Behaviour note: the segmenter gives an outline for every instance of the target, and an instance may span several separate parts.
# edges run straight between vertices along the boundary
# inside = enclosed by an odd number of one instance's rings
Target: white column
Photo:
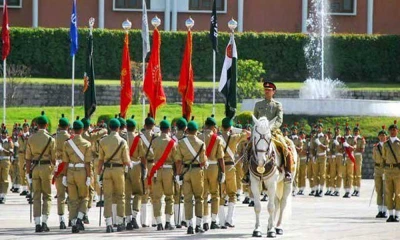
[[[171,0],[172,2],[172,18],[171,31],[177,31],[177,16],[178,0]]]
[[[104,29],[104,0],[99,0],[98,3],[99,4],[98,11],[98,28],[103,29]]]
[[[164,20],[164,29],[165,31],[169,31],[171,30],[170,25],[170,20],[171,10],[170,6],[171,4],[170,0],[166,0],[165,2],[166,6],[165,4]]]
[[[373,20],[374,10],[373,6],[374,4],[374,0],[368,0],[367,11],[367,34],[373,34]]]
[[[243,32],[243,18],[244,4],[244,0],[238,0],[238,32]]]
[[[302,0],[302,33],[307,33],[307,26],[308,10],[308,0]]]
[[[38,26],[38,0],[33,0],[32,3],[32,26],[33,28],[37,28]]]

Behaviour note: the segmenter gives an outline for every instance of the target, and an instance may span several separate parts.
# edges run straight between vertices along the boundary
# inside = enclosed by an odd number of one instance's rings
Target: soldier
[[[64,117],[63,113],[62,116],[59,120],[59,126],[58,124],[59,129],[57,132],[55,139],[56,143],[56,162],[53,180],[53,184],[55,181],[55,185],[57,190],[57,209],[59,217],[60,229],[66,229],[64,213],[65,211],[66,187],[63,183],[63,179],[66,175],[65,174],[65,170],[67,163],[63,163],[64,147],[64,143],[72,136],[68,133],[69,123],[68,119]],[[72,219],[70,214],[69,218]]]
[[[20,180],[22,188],[22,192],[21,192],[20,196],[27,196],[29,192],[28,191],[27,182],[25,174],[25,153],[27,141],[29,136],[30,136],[29,129],[29,123],[28,125],[26,118],[22,126],[22,131],[23,132],[18,135],[18,146],[19,144],[18,151],[18,155],[19,161],[18,159],[19,164]]]
[[[326,173],[326,168],[327,152],[326,152],[328,147],[329,141],[328,137],[323,133],[323,125],[320,121],[317,125],[317,134],[312,141],[316,144],[314,144],[312,150],[314,150],[315,155],[313,161],[315,161],[316,165],[315,172],[314,171],[315,177],[315,184],[316,188],[315,197],[322,197],[323,188],[325,183]]]
[[[211,229],[219,229],[220,227],[216,222],[218,212],[218,208],[221,195],[221,185],[225,180],[225,164],[223,159],[224,157],[224,150],[222,144],[221,136],[217,136],[216,120],[214,119],[214,115],[211,115],[211,117],[207,117],[205,124],[206,129],[198,136],[205,144],[206,148],[206,155],[208,159],[209,167],[204,170],[204,190],[203,197],[204,201],[203,224],[203,229],[206,231],[211,227]],[[207,200],[209,195],[211,195],[211,226],[209,227],[208,221],[210,216],[208,203]]]
[[[389,130],[390,134],[390,138],[383,145],[382,157],[384,162],[385,170],[384,168],[385,191],[385,202],[390,216],[387,220],[387,222],[399,222],[400,214],[400,182],[399,178],[400,174],[400,141],[398,137],[397,138],[398,132],[397,121],[394,121],[394,124],[390,125]]]
[[[99,167],[98,172],[99,176],[99,183],[101,186],[104,181],[104,215],[107,227],[106,230],[107,233],[113,232],[112,219],[112,204],[114,198],[117,203],[117,218],[116,216],[117,231],[122,231],[125,227],[123,224],[123,220],[125,213],[125,189],[124,166],[128,166],[130,165],[128,145],[124,139],[120,137],[118,133],[119,132],[120,122],[114,118],[110,120],[109,125],[111,132],[108,136],[103,138],[100,142],[99,153]]]
[[[17,123],[15,123],[13,129],[12,135],[10,139],[11,139],[12,142],[14,147],[13,150],[13,154],[11,158],[10,176],[11,178],[12,183],[12,187],[11,191],[14,193],[20,193],[20,189],[21,185],[20,180],[19,163],[19,159],[17,155],[19,146],[18,143],[18,136],[20,129],[20,124],[19,127]]]
[[[68,187],[69,201],[69,212],[72,223],[72,233],[79,233],[80,230],[84,230],[83,218],[87,211],[88,201],[88,189],[91,184],[91,166],[92,158],[91,143],[83,138],[82,136],[84,125],[79,119],[73,122],[74,137],[63,142],[63,161],[66,165],[64,168],[63,173],[62,182],[65,187]],[[63,124],[60,118],[60,125]]]
[[[386,206],[384,202],[384,190],[385,192],[384,185],[384,161],[382,157],[383,157],[383,146],[384,144],[387,140],[387,133],[385,130],[385,126],[382,126],[382,130],[378,133],[378,136],[379,142],[373,146],[373,159],[375,163],[374,174],[375,188],[377,195],[378,215],[377,213],[376,218],[387,218],[387,210]]]
[[[26,161],[26,172],[29,184],[32,182],[33,203],[35,226],[36,224],[35,232],[48,232],[49,230],[47,223],[48,217],[50,213],[51,203],[51,183],[52,165],[55,165],[56,154],[55,141],[49,134],[46,129],[47,129],[49,121],[42,111],[42,114],[36,120],[38,129],[37,133],[33,134],[28,140],[25,157]],[[41,199],[43,199],[43,207],[41,204]],[[40,225],[41,221],[43,225]]]
[[[99,161],[98,157],[99,155],[99,143],[101,139],[102,138],[108,135],[106,133],[99,139],[91,143],[92,147],[93,161],[93,179],[97,179],[97,172]],[[92,180],[95,191],[95,199],[97,200],[96,207],[104,206],[104,200],[100,199],[101,193],[101,188],[96,180]],[[96,131],[103,131],[104,128],[106,132],[107,130],[107,124],[102,121],[98,123],[98,130]]]
[[[334,192],[331,193],[331,196],[339,196],[339,192],[342,184],[342,170],[343,154],[344,150],[343,146],[341,142],[342,137],[340,134],[340,130],[339,123],[337,123],[335,129],[334,127],[334,132],[335,136],[333,137],[333,141],[331,141],[330,147],[333,154],[332,155],[332,160],[330,166],[330,181],[331,181],[330,185],[333,191],[334,188]]]
[[[296,167],[296,174],[294,178],[293,185],[293,196],[295,196],[295,192],[298,187],[299,189],[299,178],[300,172],[299,174],[300,168],[300,158],[301,152],[303,148],[303,143],[301,138],[297,135],[298,131],[298,126],[297,128],[298,123],[296,121],[293,126],[291,128],[291,136],[290,138],[293,142],[295,146],[297,153],[297,158],[298,156]]]
[[[285,141],[281,134],[279,134],[279,129],[282,124],[283,120],[283,111],[282,104],[274,100],[273,97],[276,92],[276,85],[273,83],[265,80],[263,84],[264,88],[265,99],[261,101],[256,103],[254,109],[254,116],[257,118],[264,116],[270,121],[275,118],[275,122],[270,128],[272,132],[274,137],[275,137],[280,141],[283,146],[285,179],[284,182],[291,182],[292,178],[292,173],[291,175],[292,169],[293,159],[291,159],[292,155],[289,151]]]
[[[356,162],[355,163],[355,167],[354,178],[353,183],[354,191],[351,196],[354,196],[359,197],[360,193],[361,180],[362,174],[362,163],[363,159],[362,155],[365,149],[365,147],[366,143],[365,138],[360,135],[360,128],[358,122],[356,126],[353,130],[354,140],[356,143],[356,147],[354,150],[354,154]]]
[[[4,204],[6,201],[6,196],[8,189],[9,185],[8,174],[10,170],[11,164],[11,159],[13,155],[14,151],[14,145],[12,140],[8,135],[8,131],[5,126],[3,123],[1,131],[0,150],[0,173],[1,171],[0,178],[0,204]]]
[[[148,177],[148,183],[150,187],[153,183],[152,190],[152,199],[154,216],[157,223],[157,231],[164,230],[161,219],[161,199],[164,194],[164,199],[165,203],[165,230],[171,230],[175,229],[171,225],[171,217],[173,214],[174,198],[173,200],[174,190],[174,174],[173,169],[174,161],[173,156],[174,158],[176,150],[175,141],[170,136],[170,122],[165,119],[160,122],[161,135],[153,141],[155,165],[152,168]]]
[[[186,136],[181,140],[178,143],[175,159],[176,163],[177,174],[175,178],[179,185],[183,186],[183,191],[185,206],[185,214],[188,225],[187,234],[194,234],[192,218],[193,218],[193,196],[195,200],[195,207],[196,225],[195,229],[196,233],[203,233],[202,225],[203,208],[204,174],[203,169],[207,164],[207,160],[205,154],[205,149],[204,142],[196,136],[198,128],[197,122],[190,121],[187,127],[188,131]]]
[[[332,138],[332,132],[330,128],[329,127],[327,133],[326,131],[326,135],[327,137],[329,142],[327,150],[326,149],[327,154],[326,173],[326,186],[327,190],[324,195],[326,196],[330,196],[332,194],[332,190],[334,187],[331,180],[330,170],[332,166],[333,165],[334,165],[335,158],[334,147],[335,146],[333,141]]]
[[[221,141],[224,148],[224,156],[226,180],[224,184],[222,184],[222,190],[226,192],[226,193],[229,198],[228,208],[228,212],[226,218],[225,215],[223,201],[220,201],[219,215],[220,223],[222,227],[234,227],[233,219],[234,211],[236,200],[236,194],[237,188],[235,179],[236,179],[234,158],[237,148],[238,143],[242,141],[246,141],[249,136],[250,138],[250,131],[244,130],[240,133],[233,133],[231,130],[233,122],[230,118],[224,118],[222,121],[222,134]]]
[[[245,196],[245,199],[241,202],[244,204],[249,204],[252,202],[254,205],[254,201],[250,199],[251,195],[252,195],[251,193],[249,176],[248,167],[249,164],[248,159],[243,159],[243,169],[244,175],[242,178],[243,187],[243,191]],[[252,126],[251,124],[250,124],[246,124],[245,128],[243,128],[251,132]],[[247,141],[247,143],[243,142],[243,144],[247,144],[250,140],[249,138]],[[243,149],[243,151],[248,151],[248,149]]]
[[[298,183],[299,191],[296,195],[304,195],[304,191],[306,184],[307,163],[307,155],[308,143],[306,138],[306,134],[302,128],[299,133],[300,134],[299,139],[301,143],[298,143],[298,145],[296,145],[297,140],[295,141],[296,149],[297,149],[299,145],[302,148],[298,151],[299,159]]]
[[[354,173],[354,164],[353,160],[354,160],[353,152],[355,148],[356,144],[354,137],[350,135],[350,128],[346,122],[345,133],[345,135],[343,140],[343,144],[342,144],[344,149],[343,158],[343,162],[342,173],[345,191],[345,196],[344,194],[343,198],[350,198],[350,191],[352,184]]]
[[[237,147],[237,153],[235,154],[236,168],[236,177],[237,191],[236,195],[237,199],[237,202],[241,201],[240,196],[242,195],[243,191],[243,186],[242,179],[244,175],[243,168],[243,157],[248,141],[243,141],[239,143]],[[241,123],[240,125],[239,123],[235,125],[235,128],[240,129],[244,129],[244,125],[243,127]]]
[[[309,179],[309,183],[311,190],[309,196],[313,196],[315,195],[317,191],[316,176],[316,171],[315,150],[315,143],[314,139],[316,135],[316,132],[315,127],[317,126],[314,126],[311,131],[310,135],[307,142],[307,150],[308,148],[307,155],[307,161],[306,159],[307,165],[307,178]]]

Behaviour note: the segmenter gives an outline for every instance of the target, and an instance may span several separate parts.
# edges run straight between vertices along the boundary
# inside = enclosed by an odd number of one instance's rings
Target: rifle
[[[147,194],[146,193],[145,185],[144,183],[145,179],[144,174],[145,176],[145,169],[146,169],[144,164],[142,163],[140,163],[141,169],[141,183],[143,191],[143,195]]]
[[[311,136],[310,139],[308,143],[307,143],[306,158],[306,164],[308,164],[309,160],[310,149],[311,143],[311,138],[312,140]]]

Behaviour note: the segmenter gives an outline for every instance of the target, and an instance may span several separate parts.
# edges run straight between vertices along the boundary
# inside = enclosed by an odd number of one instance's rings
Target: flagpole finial
[[[130,30],[131,28],[132,24],[127,18],[122,24],[122,28],[126,31]]]
[[[233,18],[228,22],[228,26],[231,31],[234,32],[234,31],[237,27],[238,24],[237,21],[236,22]]]
[[[95,19],[96,18],[91,17],[89,20],[89,26],[90,32],[91,34],[94,26],[95,20]]]
[[[185,22],[185,24],[189,31],[192,29],[195,23],[193,19],[190,17],[189,16],[189,20],[188,18]]]
[[[151,24],[155,27],[153,28],[157,28],[159,25],[160,27],[161,21],[158,17],[157,14],[151,21]]]

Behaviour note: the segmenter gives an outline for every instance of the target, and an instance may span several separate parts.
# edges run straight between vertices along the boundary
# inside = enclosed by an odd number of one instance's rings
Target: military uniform
[[[343,146],[340,142],[342,137],[338,135],[331,141],[330,148],[333,149],[332,152],[332,158],[330,166],[330,185],[333,190],[334,188],[334,192],[330,194],[332,195],[330,196],[339,196],[339,191],[341,187],[342,183],[342,171],[343,151],[344,151]]]
[[[306,149],[305,143],[306,142],[302,139],[297,135],[292,135],[292,140],[295,146],[297,153],[298,158],[297,161],[297,169],[294,183],[296,182],[293,187],[297,187],[301,193],[303,192],[305,185],[305,170],[306,154],[307,153],[302,150]],[[303,172],[301,172],[301,168],[303,164]],[[304,181],[304,184],[300,183],[300,181]]]
[[[296,167],[296,173],[294,177],[293,186],[293,192],[297,189],[299,188],[299,180],[300,162],[300,154],[302,150],[303,146],[303,143],[297,134],[293,134],[292,136],[291,134],[291,139],[293,142],[295,146],[297,154],[297,159],[295,167]]]
[[[175,186],[174,193],[174,218],[175,224],[179,229],[182,225],[187,226],[185,218],[185,214],[184,205],[180,204],[181,202],[181,198],[183,194],[182,190],[182,186],[180,186],[175,180],[174,185]],[[178,130],[172,137],[175,141],[176,146],[180,140],[184,137],[185,137],[185,133],[183,130]],[[184,128],[186,128],[187,123],[185,119],[181,119],[184,120]],[[175,173],[173,174],[176,174],[176,169],[175,167]]]
[[[281,103],[274,100],[274,99],[269,100],[263,99],[265,100],[260,101],[255,104],[254,111],[254,116],[258,119],[263,116],[267,118],[268,120],[272,120],[273,118],[277,117],[276,121],[275,121],[274,125],[270,126],[271,131],[275,131],[279,129],[282,124],[283,120],[283,108]]]
[[[335,163],[335,147],[330,130],[328,130],[328,139],[329,140],[328,149],[326,150],[327,154],[326,173],[326,186],[327,190],[325,194],[325,196],[329,196],[331,195],[334,188],[334,185],[332,180],[330,179],[332,178],[330,172],[331,172],[331,168],[333,168]]]
[[[327,151],[320,145],[323,145],[327,147],[329,143],[329,141],[326,135],[321,132],[322,133],[317,133],[317,134],[313,140],[315,143],[314,148],[315,146],[315,162],[316,162],[314,175],[315,173],[315,184],[317,188],[315,196],[317,197],[322,196],[322,193],[325,182],[326,176],[326,169]]]
[[[116,223],[118,227],[117,231],[121,231],[125,228],[122,226],[125,213],[125,188],[124,165],[128,165],[130,163],[129,156],[129,149],[125,140],[121,138],[116,131],[112,131],[108,136],[103,138],[100,142],[99,155],[99,168],[104,166],[103,177],[104,201],[104,215],[107,227],[107,232],[112,232],[112,209],[113,197],[116,201],[117,205],[117,214]],[[119,127],[119,123],[114,123],[119,120],[112,119],[110,122],[110,128],[112,124]]]
[[[346,198],[350,197],[350,191],[352,184],[354,176],[354,164],[349,157],[346,152],[342,155],[346,158],[344,160],[343,158],[342,173],[345,192],[344,198],[345,197]],[[354,149],[356,144],[354,139],[353,136],[349,135],[344,135],[345,142],[349,145],[348,149],[349,148],[351,152],[351,154],[353,154],[352,149]],[[343,147],[347,147],[344,144]]]
[[[25,172],[25,164],[26,164],[25,160],[25,156],[26,146],[29,136],[30,136],[29,131],[21,133],[18,137],[18,146],[19,144],[18,153],[19,170],[20,174],[20,181],[22,186],[22,190],[23,190],[21,194],[19,194],[23,196],[28,194],[27,187],[28,184],[26,179]]]
[[[310,151],[309,152],[309,156],[307,166],[307,177],[309,180],[309,184],[311,189],[311,193],[308,195],[312,195],[316,194],[317,191],[318,193],[318,186],[316,178],[317,178],[316,173],[316,158],[315,160],[316,154],[316,145],[314,137],[312,134],[308,140],[308,143]]]
[[[12,141],[12,139],[7,136],[3,138],[7,133],[7,132],[6,128],[2,129],[2,135],[3,135],[0,141],[1,146],[0,147],[0,204],[4,204],[5,203],[6,195],[8,191],[9,184],[8,175],[10,170],[11,164],[11,159],[13,155],[14,151],[14,145]]]
[[[354,135],[354,139],[356,143],[356,146],[354,151],[355,161],[356,159],[353,184],[354,190],[353,196],[359,196],[362,174],[362,165],[363,159],[362,155],[365,149],[366,142],[364,137],[363,137],[359,135]]]
[[[298,152],[299,160],[298,183],[299,190],[298,195],[303,195],[306,184],[307,168],[307,158],[308,143],[306,139],[300,138],[299,138],[301,142],[301,150]]]
[[[70,140],[64,141],[63,148],[63,162],[67,164],[66,169],[66,176],[63,177],[64,183],[67,181],[69,198],[69,212],[73,227],[72,228],[72,232],[74,233],[84,229],[82,220],[87,211],[88,203],[88,189],[91,184],[91,164],[92,158],[91,143],[83,138],[81,134],[77,134]],[[79,120],[74,122],[74,129],[79,129],[80,125],[75,123],[80,121]]]
[[[12,135],[10,138],[13,143],[13,153],[11,159],[10,175],[12,184],[12,192],[15,193],[20,193],[20,186],[21,188],[20,177],[19,166],[18,149],[19,145],[18,144],[18,138],[14,136],[18,136],[18,125],[16,124],[15,123],[14,128]]]
[[[380,218],[386,218],[386,214],[387,210],[386,208],[386,204],[384,204],[384,190],[385,192],[384,185],[384,181],[383,177],[384,173],[384,165],[383,152],[383,148],[384,142],[380,142],[376,144],[375,144],[373,148],[373,158],[375,167],[374,168],[374,173],[375,189],[377,196],[376,200],[378,207],[379,214],[375,217]]]

